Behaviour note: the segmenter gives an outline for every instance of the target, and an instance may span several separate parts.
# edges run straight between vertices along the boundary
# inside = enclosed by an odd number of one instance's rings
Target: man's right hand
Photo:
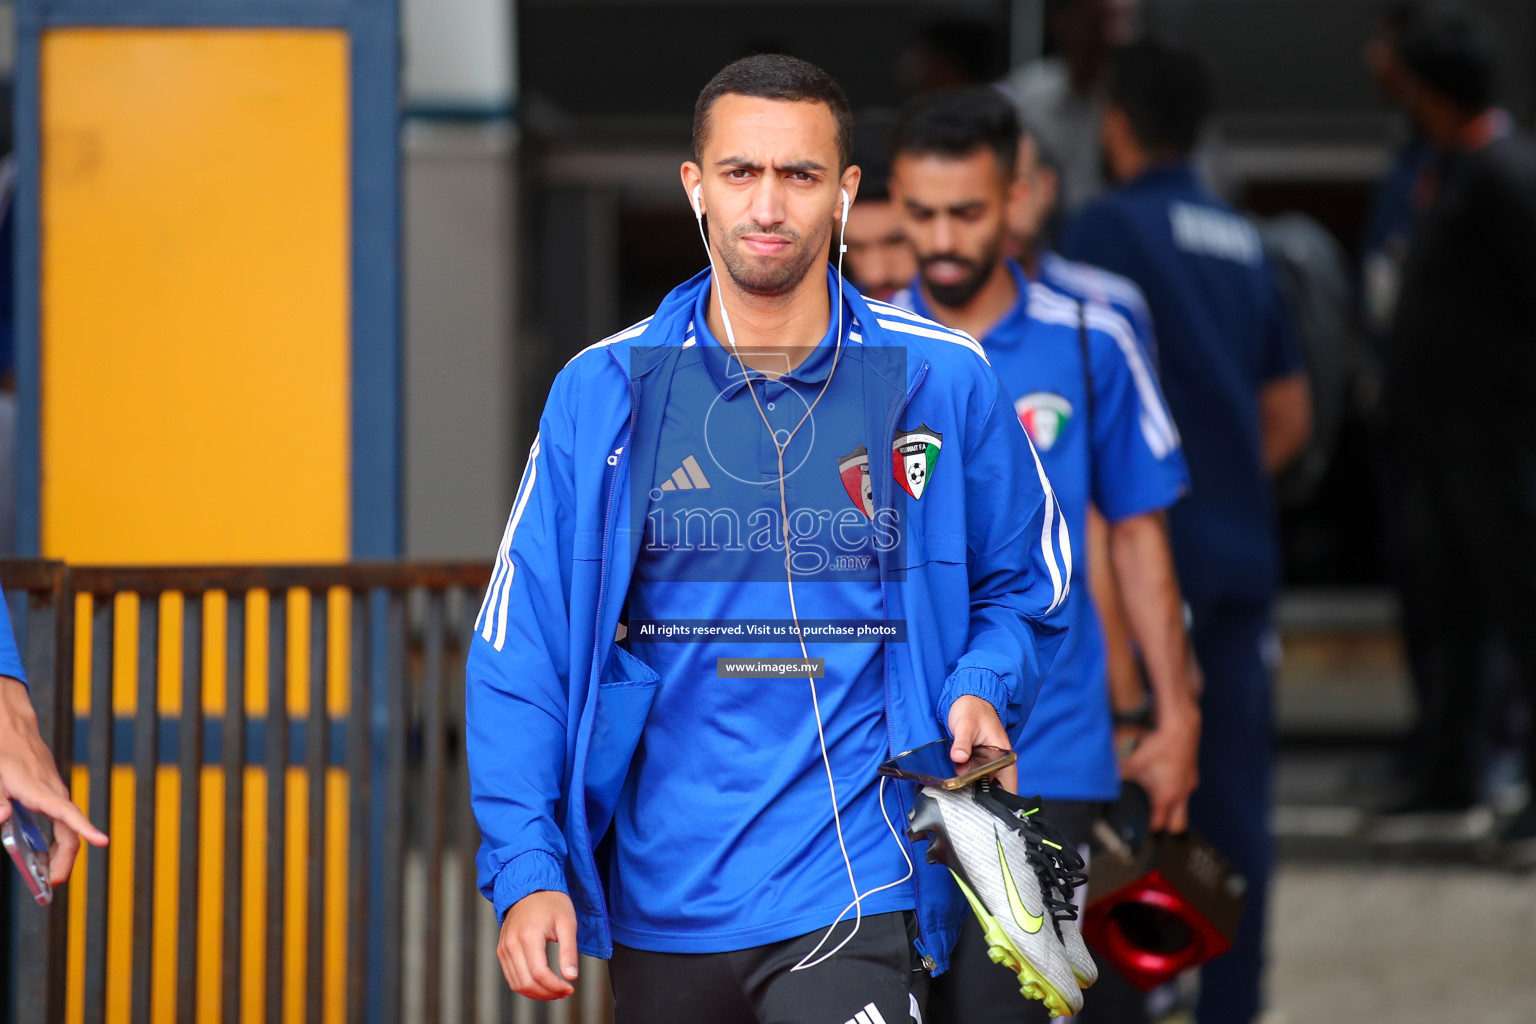
[[[501,927],[497,953],[504,975],[511,989],[519,995],[540,1000],[554,1000],[568,997],[575,991],[571,982],[577,978],[576,918],[573,904],[567,893],[556,891],[537,891],[521,899],[508,910]],[[563,980],[548,965],[547,944],[550,940],[558,943],[558,959]]]

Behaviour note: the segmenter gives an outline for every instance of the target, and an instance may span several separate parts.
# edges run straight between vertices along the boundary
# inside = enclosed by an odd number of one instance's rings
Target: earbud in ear
[[[697,219],[702,218],[701,197],[702,185],[696,185],[692,191],[691,196],[692,205]]]
[[[847,219],[851,200],[846,189],[841,189],[842,211],[842,218],[844,222]]]

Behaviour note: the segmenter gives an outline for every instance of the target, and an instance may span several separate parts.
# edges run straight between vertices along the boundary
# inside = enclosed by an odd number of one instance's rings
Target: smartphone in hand
[[[906,752],[884,762],[879,768],[880,775],[917,782],[923,785],[950,790],[958,789],[982,778],[991,776],[1016,762],[1017,756],[1014,751],[985,746],[977,746],[972,749],[970,761],[962,765],[956,765],[949,756],[954,742],[949,739],[941,739]]]
[[[21,874],[36,903],[47,906],[51,901],[52,893],[49,878],[49,844],[35,815],[20,803],[11,800],[11,817],[0,825],[0,840]]]

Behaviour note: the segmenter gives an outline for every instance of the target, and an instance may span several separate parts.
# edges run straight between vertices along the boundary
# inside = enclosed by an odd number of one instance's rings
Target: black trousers
[[[1486,635],[1491,628],[1505,638],[1513,655],[1530,706],[1536,711],[1536,568],[1536,452],[1513,444],[1485,444],[1469,445],[1452,455],[1427,453],[1413,460],[1408,493],[1409,530],[1412,540],[1411,577],[1415,590],[1434,606],[1421,624],[1427,676],[1422,717],[1430,725],[1420,789],[1445,800],[1470,802],[1478,796],[1487,726],[1484,657]],[[1526,736],[1528,776],[1536,782],[1536,731]]]
[[[1042,1004],[1022,997],[1017,977],[1012,971],[989,960],[984,936],[974,915],[968,915],[950,963],[950,969],[931,981],[927,1013],[931,1024],[1045,1024],[1050,1018]],[[1084,994],[1084,1010],[1071,1019],[1092,1024],[1146,1024],[1146,996],[1100,959],[1100,980]],[[1045,801],[1041,812],[1079,849],[1088,845],[1098,804],[1079,801]]]
[[[740,951],[705,954],[657,953],[616,945],[610,965],[616,1024],[922,1024],[929,975],[922,967],[915,947],[916,919],[911,911],[866,916],[853,940],[825,962],[796,972],[790,969],[818,944],[824,931]],[[853,926],[846,919],[822,949],[832,948]]]

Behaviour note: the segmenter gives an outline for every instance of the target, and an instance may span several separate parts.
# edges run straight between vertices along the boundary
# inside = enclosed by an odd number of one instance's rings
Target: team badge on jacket
[[[863,444],[838,459],[838,471],[844,487],[855,507],[872,520],[874,511],[868,452]]]
[[[1050,451],[1068,424],[1073,411],[1071,403],[1061,395],[1047,392],[1034,392],[1019,398],[1015,403],[1016,413],[1034,445],[1041,452]]]
[[[919,428],[896,435],[893,444],[893,465],[895,478],[913,499],[920,499],[933,472],[942,446],[942,436],[923,424]]]

